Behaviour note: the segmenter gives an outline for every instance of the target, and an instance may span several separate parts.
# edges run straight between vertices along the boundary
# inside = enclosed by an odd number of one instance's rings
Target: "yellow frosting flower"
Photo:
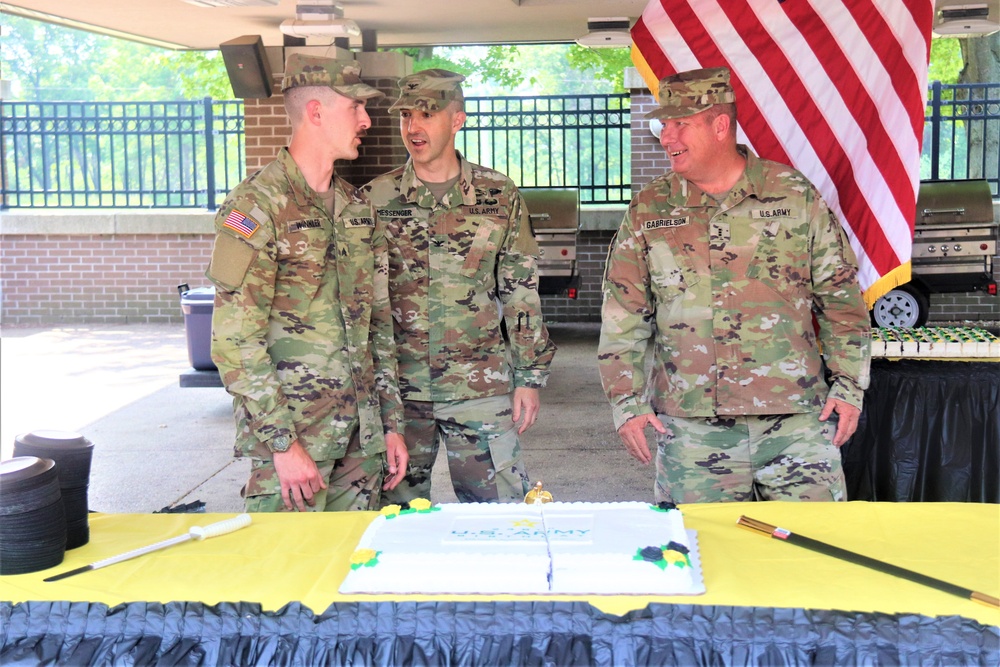
[[[431,504],[429,500],[422,498],[418,498],[410,501],[409,504],[410,508],[419,511],[426,510],[430,508]]]
[[[350,562],[355,565],[363,565],[376,558],[378,554],[378,552],[372,549],[362,548],[364,549],[358,549],[353,552],[350,558]]]
[[[386,506],[382,508],[380,513],[385,517],[390,518],[399,514],[401,510],[401,506],[398,504],[392,504]]]

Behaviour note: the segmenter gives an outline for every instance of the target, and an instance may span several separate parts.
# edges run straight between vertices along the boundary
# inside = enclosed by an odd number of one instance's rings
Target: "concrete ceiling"
[[[354,20],[363,31],[374,31],[379,47],[427,45],[570,42],[586,33],[588,18],[627,17],[633,22],[640,16],[648,0],[339,0],[345,19]],[[280,0],[276,6],[200,7],[183,0],[14,0],[0,3],[2,11],[44,20],[67,19],[78,27],[146,41],[153,40],[184,49],[216,49],[220,43],[244,35],[261,35],[265,46],[280,46],[284,42],[279,26],[284,19],[296,19],[297,0]],[[330,40],[309,38],[308,45],[328,44]],[[361,37],[351,37],[350,47],[362,47]]]

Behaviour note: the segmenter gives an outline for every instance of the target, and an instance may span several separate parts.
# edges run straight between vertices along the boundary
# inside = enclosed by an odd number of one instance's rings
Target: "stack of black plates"
[[[0,574],[4,575],[29,573],[53,567],[63,561],[67,539],[65,513],[54,461],[31,456],[22,456],[0,462]]]
[[[16,436],[13,456],[31,456],[52,459],[55,463],[65,510],[67,537],[66,549],[72,549],[89,543],[88,502],[88,491],[93,449],[93,444],[81,435],[76,433],[51,430],[41,430]]]

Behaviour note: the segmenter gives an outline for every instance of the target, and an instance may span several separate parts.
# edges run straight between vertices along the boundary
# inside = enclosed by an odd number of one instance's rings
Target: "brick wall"
[[[560,296],[542,296],[542,310],[546,322],[601,322],[600,312],[602,299],[601,291],[603,276],[609,244],[615,232],[610,230],[584,231],[578,235],[577,257],[580,280],[577,299],[573,300]]]
[[[184,282],[194,287],[208,284],[204,274],[212,248],[212,234],[171,234],[71,235],[67,234],[21,235],[4,235],[0,249],[3,307],[2,320],[4,324],[33,325],[57,323],[156,323],[177,322],[182,318],[176,286]]]
[[[654,99],[645,88],[634,88],[629,91],[631,100],[631,141],[632,159],[631,172],[633,193],[637,192],[654,178],[669,169],[670,163],[657,137],[653,135],[649,128],[649,122],[643,116],[657,106]]]

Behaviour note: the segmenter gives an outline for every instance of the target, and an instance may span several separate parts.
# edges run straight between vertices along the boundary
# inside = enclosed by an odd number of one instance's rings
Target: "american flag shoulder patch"
[[[248,239],[252,237],[259,227],[258,223],[251,218],[234,208],[226,218],[223,224],[224,227],[234,230],[242,236]]]

